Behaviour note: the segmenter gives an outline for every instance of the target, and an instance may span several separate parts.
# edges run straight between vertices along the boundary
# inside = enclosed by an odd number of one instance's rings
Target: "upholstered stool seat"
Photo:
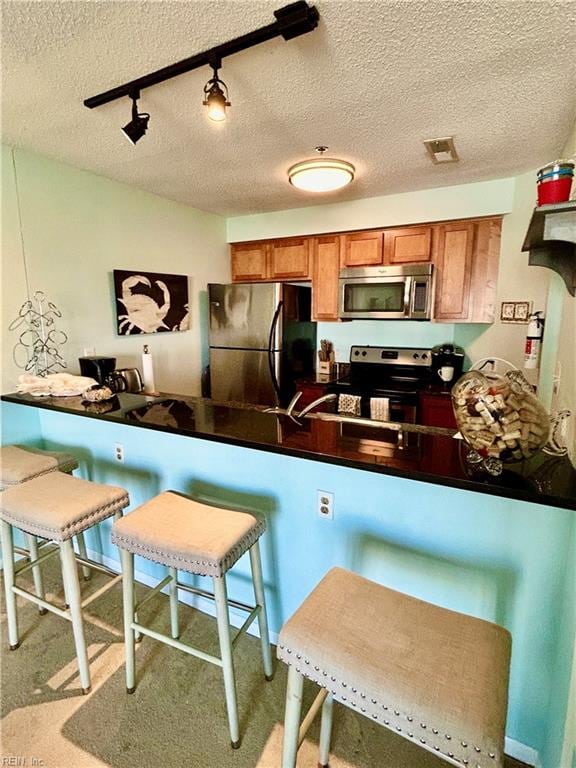
[[[72,622],[83,691],[89,691],[90,679],[82,619],[82,607],[94,599],[94,595],[81,603],[76,559],[71,538],[111,516],[119,517],[129,502],[128,493],[122,488],[94,483],[59,472],[53,471],[4,490],[0,497],[0,516],[2,527],[2,552],[4,564],[9,643],[13,651],[19,644],[15,595],[19,595]],[[15,577],[30,569],[38,569],[39,564],[60,551],[63,579],[67,606],[63,609],[47,601],[43,595],[33,594],[15,585]],[[14,560],[13,527],[32,535],[55,542],[59,545],[16,569]],[[115,577],[108,587],[121,578],[102,565],[80,558],[80,562]],[[97,595],[104,593],[102,588]]]
[[[259,547],[259,539],[265,529],[265,523],[246,513],[204,504],[172,491],[162,493],[113,524],[112,540],[119,548],[122,556],[127,689],[129,693],[135,692],[135,631],[144,634],[204,660],[222,667],[232,747],[237,748],[240,744],[232,650],[241,634],[258,618],[264,669],[267,680],[272,678],[272,666]],[[178,607],[178,588],[215,601],[221,657],[213,656],[179,640]],[[169,590],[171,625],[171,636],[164,635],[140,623],[137,617],[138,609],[154,594],[167,585]],[[235,600],[228,600],[225,575],[246,551],[250,554],[252,578],[256,605],[250,606]],[[168,567],[168,575],[137,606],[134,601],[134,553]],[[214,594],[178,581],[178,570],[213,578]],[[248,613],[247,619],[232,639],[230,635],[228,604]]]
[[[163,492],[118,522],[113,527],[112,540],[118,547],[156,562],[195,574],[216,577],[222,577],[234,564],[259,538],[265,530],[265,523],[248,514],[221,508],[209,506],[173,492]]]
[[[0,447],[0,485],[2,489],[22,483],[44,474],[55,471],[70,473],[79,466],[75,457],[65,452],[47,451],[34,448],[16,445],[9,445]]]
[[[324,709],[328,722],[323,724],[324,738],[321,747],[320,765],[327,765],[332,701],[337,701],[457,765],[486,768],[502,767],[511,641],[509,633],[497,625],[445,609],[391,590],[345,570],[335,568],[330,571],[281,630],[277,655],[290,666],[290,674],[284,761],[283,768],[294,768],[298,734],[287,720],[295,688],[306,676],[325,689]]]

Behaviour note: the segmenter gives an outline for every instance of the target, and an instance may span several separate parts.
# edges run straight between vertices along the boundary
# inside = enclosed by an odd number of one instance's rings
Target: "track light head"
[[[137,101],[139,97],[139,93],[138,93],[131,96],[133,102],[132,107],[132,120],[121,129],[130,142],[135,145],[145,134],[147,130],[150,117],[148,113],[138,113]]]
[[[208,107],[208,117],[215,122],[223,122],[226,118],[226,107],[231,106],[228,96],[228,90],[226,85],[218,76],[218,70],[220,66],[220,62],[211,65],[213,69],[213,76],[207,83],[204,88],[204,93],[205,97],[203,105]]]

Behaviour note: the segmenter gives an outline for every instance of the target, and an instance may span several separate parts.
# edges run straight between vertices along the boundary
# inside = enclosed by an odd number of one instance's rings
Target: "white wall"
[[[70,338],[62,350],[71,372],[78,372],[77,359],[86,347],[94,347],[97,354],[116,356],[118,367],[140,365],[141,345],[148,343],[154,359],[157,387],[169,392],[199,394],[201,369],[207,358],[207,319],[206,282],[230,280],[228,248],[226,244],[224,219],[21,150],[14,151],[20,204],[25,263],[22,251],[12,152],[9,147],[2,147],[2,392],[12,391],[21,371],[13,364],[12,351],[18,334],[6,330],[30,291],[43,290],[63,313],[60,326]],[[116,332],[112,269],[126,269],[189,275],[191,331],[120,337]]]

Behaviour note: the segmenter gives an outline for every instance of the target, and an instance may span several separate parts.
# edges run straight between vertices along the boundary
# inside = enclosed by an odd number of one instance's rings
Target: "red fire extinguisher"
[[[530,315],[530,321],[528,325],[525,347],[525,358],[524,367],[527,369],[534,369],[538,368],[544,327],[544,319],[539,316],[543,313],[540,310]]]

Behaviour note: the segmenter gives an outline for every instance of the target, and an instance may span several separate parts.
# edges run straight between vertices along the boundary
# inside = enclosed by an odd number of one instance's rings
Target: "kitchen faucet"
[[[293,411],[296,404],[304,392],[298,390],[294,395],[286,408],[276,407],[267,408],[264,412],[268,413],[272,413],[286,415],[292,419],[292,420],[296,421]]]
[[[336,400],[338,396],[334,393],[330,393],[332,394],[327,394],[313,401],[306,406],[297,415],[299,419],[305,416],[316,407],[321,404],[325,402]]]

